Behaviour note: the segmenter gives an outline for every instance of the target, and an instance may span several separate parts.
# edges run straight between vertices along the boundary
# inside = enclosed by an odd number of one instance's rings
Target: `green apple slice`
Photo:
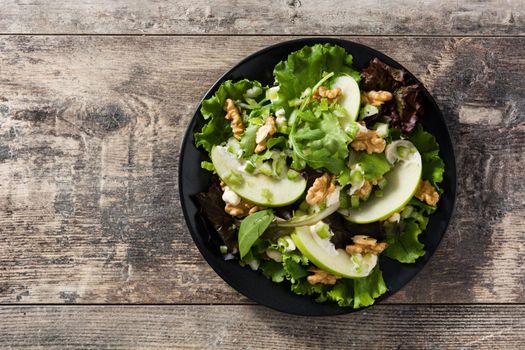
[[[339,119],[341,125],[345,131],[349,125],[357,119],[359,113],[360,105],[360,90],[357,82],[351,76],[343,75],[336,78],[332,84],[332,88],[340,88],[342,91],[342,97],[339,101],[339,103],[347,112],[349,116],[342,118]]]
[[[376,255],[370,254],[360,255],[351,255],[342,249],[336,249],[328,239],[321,239],[309,226],[297,227],[291,237],[298,249],[316,266],[325,271],[341,277],[350,278],[359,278],[368,276],[377,263],[378,259]]]
[[[414,195],[418,187],[420,181],[422,170],[421,156],[412,144],[410,157],[401,158],[396,164],[393,169],[384,176],[387,181],[387,184],[383,191],[383,197],[378,197],[372,196],[356,209],[349,209],[342,212],[346,219],[352,222],[362,224],[383,220],[387,218],[404,207]],[[406,146],[409,141],[403,141],[403,146]]]
[[[241,197],[255,204],[268,207],[273,207],[284,206],[292,203],[298,199],[303,193],[306,187],[306,180],[300,175],[292,180],[288,179],[285,170],[280,178],[275,178],[262,174],[250,174],[243,170],[244,168],[242,161],[238,159],[223,146],[214,146],[210,154],[215,170],[220,178],[236,193]]]

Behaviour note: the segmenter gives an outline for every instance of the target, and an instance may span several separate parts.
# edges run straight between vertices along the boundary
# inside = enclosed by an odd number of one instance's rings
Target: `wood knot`
[[[94,130],[105,132],[112,132],[122,128],[129,124],[130,119],[119,106],[115,105],[106,105],[92,111],[88,112],[86,120],[88,128]]]

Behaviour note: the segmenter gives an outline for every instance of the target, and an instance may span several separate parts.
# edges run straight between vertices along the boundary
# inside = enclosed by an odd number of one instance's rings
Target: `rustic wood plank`
[[[307,318],[290,316],[258,306],[190,306],[128,307],[100,306],[4,307],[0,308],[0,347],[22,349],[28,348],[137,349],[247,349],[255,348],[276,349],[331,349],[354,348],[397,349],[521,349],[525,346],[525,306],[427,306],[423,305],[403,306],[378,306],[360,313],[336,317]]]
[[[396,35],[404,34],[473,35],[523,35],[525,31],[525,16],[522,0],[503,1],[491,0],[482,2],[471,0],[420,1],[416,0],[402,1],[391,0],[383,1],[368,0],[358,2],[319,0],[292,0],[266,1],[254,0],[235,2],[223,0],[208,1],[200,0],[185,0],[174,2],[165,0],[149,1],[128,1],[124,0],[110,1],[99,0],[85,1],[60,0],[51,2],[42,0],[23,1],[9,0],[3,1],[0,19],[0,33],[103,34],[290,34],[313,35]]]
[[[7,303],[227,303],[248,302],[220,280],[201,258],[185,226],[180,209],[176,180],[179,147],[184,130],[200,97],[221,73],[247,54],[265,46],[286,39],[278,37],[165,37],[14,36],[0,38],[0,252],[0,302]],[[525,38],[368,38],[352,37],[397,59],[420,78],[442,106],[455,141],[459,170],[459,196],[455,219],[441,246],[430,263],[416,279],[389,301],[418,303],[525,302],[525,247],[525,190],[523,180],[525,156],[525,89],[523,84]]]

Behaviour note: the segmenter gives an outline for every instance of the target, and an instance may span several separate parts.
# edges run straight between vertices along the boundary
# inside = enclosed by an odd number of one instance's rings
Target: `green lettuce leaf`
[[[283,265],[286,277],[289,281],[293,284],[309,275],[308,272],[302,263],[290,257],[286,253],[283,256]]]
[[[235,100],[244,99],[245,95],[248,90],[253,91],[254,88],[264,89],[258,81],[250,81],[245,79],[234,83],[230,80],[224,82],[213,96],[203,101],[201,108],[201,114],[207,122],[203,127],[200,132],[195,133],[195,143],[197,147],[201,146],[209,153],[213,145],[217,145],[225,141],[232,136],[230,121],[225,118],[224,103],[227,98]],[[258,98],[260,100],[265,94],[261,94]]]
[[[423,130],[422,126],[419,124],[415,129],[409,139],[418,150],[422,158],[422,178],[431,182],[438,191],[442,192],[438,185],[439,183],[443,181],[444,167],[444,163],[439,154],[439,146],[434,136],[431,134]]]
[[[415,197],[414,197],[409,201],[408,205],[415,207],[422,210],[425,214],[429,215],[435,212],[437,208],[433,206],[431,206],[421,201]]]
[[[418,236],[422,233],[422,229],[414,219],[403,220],[402,225],[387,223],[385,223],[385,229],[387,237],[386,241],[388,246],[384,253],[386,256],[403,263],[414,263],[417,259],[425,254],[424,245],[418,241]]]
[[[292,291],[297,294],[302,295],[316,296],[316,302],[323,302],[327,300],[336,302],[340,307],[349,307],[358,308],[374,304],[375,299],[385,293],[388,289],[383,279],[381,270],[376,266],[370,275],[366,277],[357,279],[339,279],[336,284],[332,286],[319,284],[311,285],[304,279],[292,285]]]
[[[306,46],[301,49],[290,54],[287,59],[280,62],[276,65],[273,72],[275,79],[279,85],[278,98],[275,104],[283,107],[286,111],[290,111],[291,108],[288,102],[300,97],[303,92],[308,88],[312,88],[322,77],[324,72],[333,72],[337,74],[348,74],[358,81],[360,80],[360,74],[352,68],[353,57],[345,51],[345,49],[339,46],[331,44],[317,44],[312,46]]]
[[[288,139],[283,136],[279,136],[275,137],[271,137],[267,142],[267,149],[271,149],[274,147],[278,146],[282,147],[286,145],[287,140]]]
[[[321,111],[317,103],[312,102],[312,108],[298,113],[298,120],[292,127],[290,135],[290,139],[293,149],[293,160],[300,159],[304,160],[306,164],[315,169],[325,168],[335,174],[339,174],[346,166],[346,159],[348,156],[348,145],[350,138],[341,127],[338,118],[334,115],[330,109],[326,111]]]
[[[382,273],[378,265],[373,269],[370,275],[366,277],[353,280],[354,293],[353,298],[354,298],[353,307],[356,308],[372,305],[374,303],[375,299],[385,293],[388,289],[383,279]]]
[[[284,281],[285,277],[285,271],[283,267],[283,264],[277,262],[273,260],[269,260],[261,263],[260,268],[264,276],[272,280],[273,282],[278,283]]]
[[[366,180],[374,180],[382,176],[390,170],[392,166],[388,161],[384,153],[375,153],[369,154],[365,152],[361,152],[358,163],[363,170],[364,176]]]
[[[328,299],[332,301],[337,302],[338,305],[342,307],[348,307],[353,305],[354,283],[356,283],[349,279],[341,279],[329,290],[326,293]]]
[[[241,138],[240,142],[240,146],[243,152],[243,157],[247,157],[251,156],[254,152],[256,145],[256,133],[260,126],[260,125],[253,124],[249,124],[245,130],[245,131]]]
[[[292,285],[291,289],[295,294],[309,296],[317,296],[316,301],[321,302],[326,301],[328,298],[326,294],[331,286],[320,284],[311,284],[305,279],[303,279]]]
[[[279,264],[283,270],[284,276],[293,284],[304,278],[308,275],[306,268],[308,266],[309,262],[308,258],[301,253],[301,252],[297,250],[291,251],[287,251],[287,243],[278,240],[278,243],[271,244],[269,248],[278,251],[282,256],[282,263]]]

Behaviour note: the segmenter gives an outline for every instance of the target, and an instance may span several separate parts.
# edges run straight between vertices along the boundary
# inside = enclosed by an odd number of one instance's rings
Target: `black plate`
[[[211,175],[200,167],[200,162],[207,158],[204,152],[197,150],[194,145],[194,132],[201,129],[203,121],[199,105],[187,130],[183,141],[179,169],[179,186],[181,203],[185,218],[195,244],[211,267],[231,286],[239,292],[259,303],[277,310],[297,315],[333,315],[354,312],[354,308],[342,308],[331,302],[317,303],[310,297],[299,296],[290,291],[289,284],[285,282],[278,284],[271,282],[258,272],[239,266],[237,261],[224,261],[217,245],[209,238],[217,233],[208,231],[202,219],[199,215],[197,206],[191,196],[208,188]],[[456,167],[452,143],[442,114],[434,100],[425,88],[423,95],[423,106],[425,110],[425,117],[422,122],[425,129],[435,136],[440,146],[440,154],[445,163],[445,172],[442,186],[444,193],[439,202],[437,211],[431,216],[427,229],[420,237],[426,248],[427,253],[414,264],[403,264],[381,256],[380,265],[389,291],[381,297],[377,299],[376,303],[398,291],[420,271],[434,253],[446,230],[453,211],[456,192]],[[379,52],[366,46],[345,40],[326,38],[309,38],[284,42],[264,49],[244,59],[219,79],[202,99],[210,98],[224,80],[239,80],[245,78],[259,81],[263,84],[272,85],[274,80],[272,74],[274,66],[292,52],[300,49],[304,46],[319,43],[330,43],[340,45],[353,55],[355,67],[359,70],[367,66],[368,62],[375,57],[394,67],[406,69],[394,60]]]

